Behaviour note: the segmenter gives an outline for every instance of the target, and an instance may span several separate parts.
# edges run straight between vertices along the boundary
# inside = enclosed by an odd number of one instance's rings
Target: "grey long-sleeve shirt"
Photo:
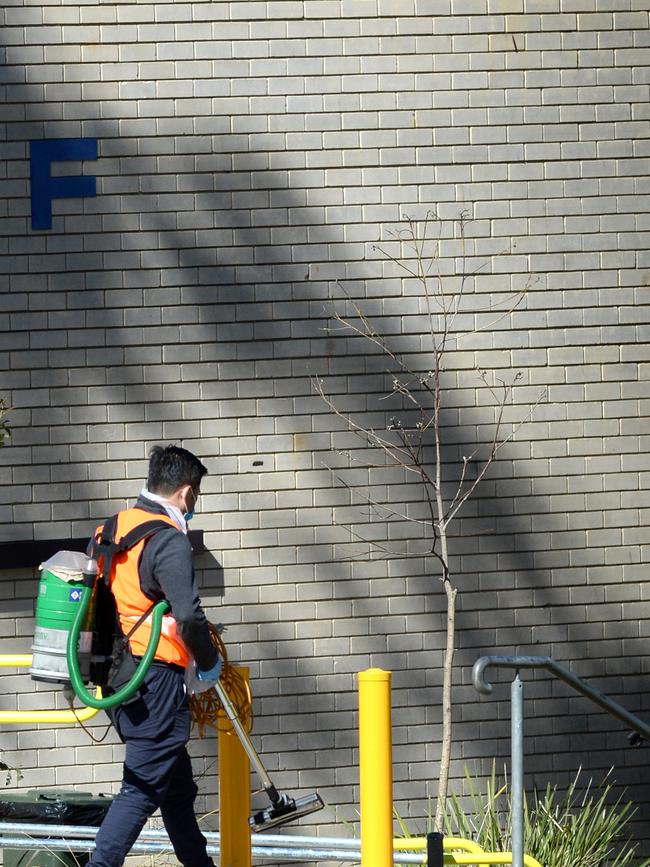
[[[202,607],[192,563],[192,548],[187,536],[173,526],[167,530],[161,530],[146,541],[139,564],[140,583],[142,591],[152,601],[167,600],[178,627],[181,637],[194,657],[199,670],[208,671],[216,664],[218,655],[211,641],[208,622]],[[167,515],[163,506],[140,497],[135,507],[155,515]]]

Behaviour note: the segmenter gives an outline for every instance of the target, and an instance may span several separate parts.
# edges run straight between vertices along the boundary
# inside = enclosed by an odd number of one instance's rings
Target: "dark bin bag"
[[[93,826],[100,826],[112,802],[112,795],[101,795],[95,796],[89,793],[70,791],[47,792],[29,791],[30,792],[12,795],[4,794],[0,796],[0,820],[10,822],[19,822]]]

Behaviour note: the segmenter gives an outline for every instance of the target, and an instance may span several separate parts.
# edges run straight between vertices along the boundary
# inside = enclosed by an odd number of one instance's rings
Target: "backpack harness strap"
[[[101,571],[104,582],[108,585],[114,556],[133,547],[141,541],[171,526],[168,522],[157,519],[150,520],[134,528],[126,534],[116,543],[115,538],[115,532],[118,518],[117,514],[107,519],[98,535],[90,543],[90,555],[96,560],[103,557],[103,567]],[[151,605],[142,615],[124,638],[126,642],[151,613],[156,603],[154,600]]]

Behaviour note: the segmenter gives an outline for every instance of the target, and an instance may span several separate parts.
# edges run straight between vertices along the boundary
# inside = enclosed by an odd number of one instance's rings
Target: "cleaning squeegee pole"
[[[275,803],[280,800],[280,796],[259,757],[252,743],[246,730],[242,724],[230,699],[220,681],[217,681],[214,688],[229,719],[243,747],[261,780],[264,788],[273,803]]]

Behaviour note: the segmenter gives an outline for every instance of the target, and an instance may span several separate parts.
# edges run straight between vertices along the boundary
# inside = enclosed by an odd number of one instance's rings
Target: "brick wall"
[[[544,387],[548,397],[507,448],[457,523],[452,560],[460,591],[454,784],[460,792],[464,764],[480,773],[509,755],[508,690],[479,700],[470,683],[471,664],[485,652],[550,655],[634,710],[647,715],[648,553],[648,180],[650,68],[648,4],[642,0],[318,0],[5,4],[0,12],[3,71],[2,247],[0,393],[11,402],[12,438],[0,454],[0,541],[79,537],[139,492],[151,443],[176,442],[196,451],[210,468],[198,519],[210,552],[199,557],[203,597],[212,617],[228,624],[228,648],[252,670],[258,745],[282,788],[321,791],[331,806],[324,827],[356,816],[355,672],[374,664],[394,670],[395,792],[401,814],[421,818],[435,789],[439,751],[443,603],[432,560],[365,556],[348,540],[347,525],[385,541],[399,534],[393,521],[366,522],[357,501],[325,468],[352,440],[315,391],[313,376],[347,409],[381,427],[386,421],[384,360],[378,352],[327,327],[337,281],[364,304],[391,347],[424,371],[429,365],[425,309],[413,286],[373,245],[393,248],[390,233],[406,215],[421,218],[433,207],[442,221],[441,270],[452,281],[461,263],[453,221],[468,210],[468,265],[478,271],[471,290],[487,303],[534,280],[521,308],[494,325],[474,308],[465,324],[481,328],[449,356],[446,426],[450,478],[464,449],[489,440],[492,417],[474,367],[524,372],[509,419],[523,418]],[[559,684],[528,675],[526,784],[566,781],[579,768],[599,779],[609,766],[648,820],[645,755],[626,748],[625,730]],[[3,756],[23,770],[22,786],[69,786],[106,792],[118,781],[121,751],[112,735],[99,747],[77,728],[0,731]],[[97,159],[55,163],[51,174],[96,176],[96,197],[53,198],[51,230],[31,228],[30,142],[66,138],[97,140]],[[29,650],[36,581],[32,571],[2,572],[1,650]],[[387,470],[359,471],[345,478],[401,505],[420,496]],[[13,673],[2,674],[3,706],[32,707],[55,698]],[[192,742],[208,810],[215,806],[215,743]]]

